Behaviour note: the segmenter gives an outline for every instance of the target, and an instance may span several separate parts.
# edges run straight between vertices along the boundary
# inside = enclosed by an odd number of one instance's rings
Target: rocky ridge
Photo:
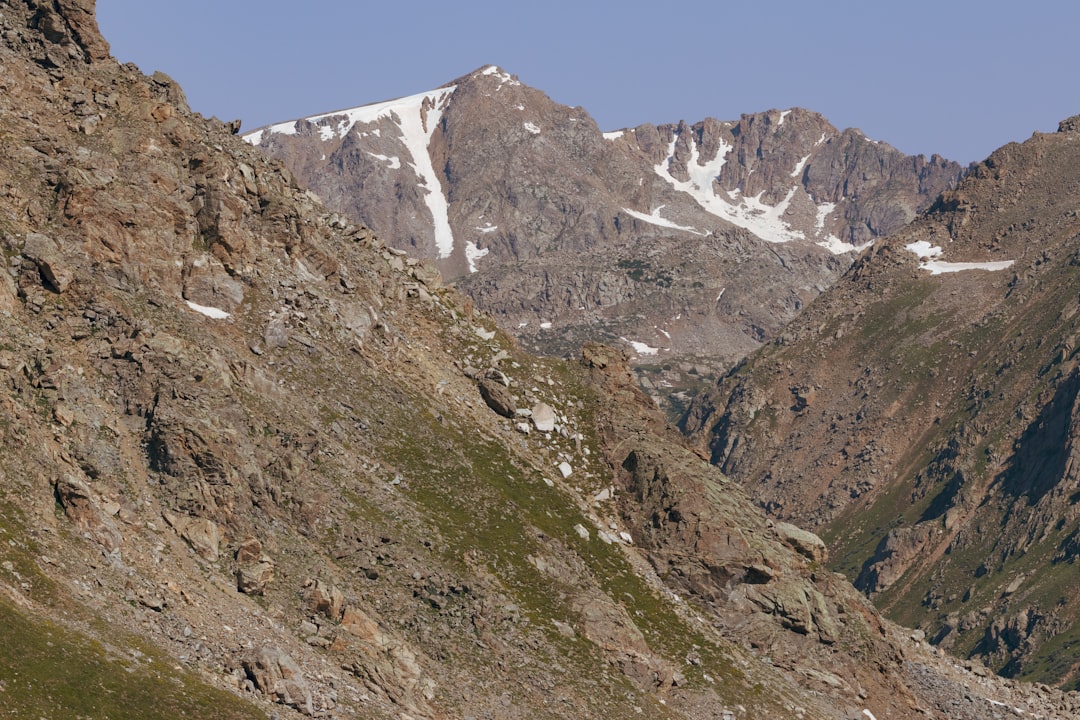
[[[823,546],[809,533],[765,520],[739,488],[682,445],[635,386],[622,351],[589,344],[575,363],[529,356],[458,294],[441,286],[435,268],[383,245],[371,231],[325,209],[285,171],[234,136],[236,126],[192,114],[175,82],[114,63],[97,31],[90,0],[0,3],[0,125],[8,152],[0,160],[0,234],[5,262],[0,289],[0,687],[5,712],[22,717],[638,717],[994,717],[1009,712],[1057,718],[1077,711],[1076,697],[968,672],[882,618],[839,576],[822,570]]]
[[[330,207],[370,227],[414,256],[433,258],[443,274],[531,349],[553,355],[573,354],[589,339],[621,344],[633,353],[640,377],[659,397],[699,383],[703,376],[725,369],[769,338],[848,267],[857,249],[907,223],[962,174],[960,166],[939,158],[909,157],[854,130],[838,131],[819,114],[800,109],[744,115],[737,123],[709,120],[602,133],[584,109],[561,106],[498,67],[487,66],[429,93],[265,127],[244,137],[284,162]]]
[[[1003,674],[1076,688],[1080,679],[1071,651],[1077,639],[1080,599],[1070,587],[1078,531],[1073,454],[1076,435],[1076,266],[1080,238],[1077,121],[1069,118],[1056,132],[1000,148],[911,225],[877,245],[775,341],[694,403],[684,424],[722,470],[740,481],[771,514],[815,530],[829,541],[835,569],[841,569],[895,618],[923,630],[934,643],[966,658],[978,659]]]

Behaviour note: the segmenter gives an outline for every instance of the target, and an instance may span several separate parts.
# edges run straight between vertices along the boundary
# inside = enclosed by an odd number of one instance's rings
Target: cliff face
[[[553,355],[574,354],[587,340],[601,340],[631,349],[642,383],[661,399],[698,384],[702,377],[725,369],[766,340],[848,267],[858,248],[904,225],[961,176],[960,166],[937,158],[909,157],[854,130],[839,131],[818,114],[800,109],[745,115],[737,122],[710,120],[602,133],[585,110],[563,106],[491,65],[427,93],[268,127],[248,133],[245,138],[282,160],[332,208],[368,226],[414,256],[433,258],[443,274],[530,349]]]
[[[937,643],[964,656],[978,657],[1005,674],[1076,686],[1076,670],[1062,652],[1075,632],[1078,597],[1066,588],[1077,529],[1072,455],[1075,436],[1076,257],[1080,228],[1075,209],[1078,197],[1076,122],[1070,118],[1058,131],[999,149],[915,223],[876,246],[769,347],[696,401],[685,422],[721,469],[742,481],[756,499],[774,514],[814,528],[830,540],[835,564],[897,619],[922,627]]]
[[[565,717],[852,717],[866,710],[883,718],[950,709],[950,717],[986,717],[994,701],[1047,713],[1075,707],[1075,699],[974,678],[884,621],[841,577],[823,571],[824,547],[812,534],[765,520],[737,487],[677,441],[633,384],[622,351],[590,344],[576,363],[530,357],[458,294],[440,286],[436,269],[384,246],[371,231],[323,208],[281,168],[233,135],[228,127],[189,112],[179,88],[162,74],[149,78],[100,54],[89,4],[35,3],[0,1],[0,118],[5,150],[0,160],[0,233],[5,261],[0,288],[0,682],[6,712],[19,717]]]

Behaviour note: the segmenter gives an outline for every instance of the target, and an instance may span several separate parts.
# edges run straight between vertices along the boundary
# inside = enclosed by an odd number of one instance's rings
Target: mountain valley
[[[1055,479],[1069,460],[1046,449],[1071,433],[1071,346],[1055,334],[1070,324],[1071,161],[1076,127],[1003,150],[899,235],[872,247],[823,298],[810,303],[782,335],[691,407],[691,442],[675,431],[635,382],[627,342],[603,346],[582,332],[569,359],[532,354],[478,304],[442,281],[446,268],[396,247],[428,236],[406,229],[413,213],[438,201],[409,182],[383,208],[400,226],[378,231],[327,207],[282,164],[236,135],[240,124],[200,116],[170,77],[115,62],[96,25],[94,0],[0,0],[0,250],[0,715],[23,718],[683,718],[849,720],[856,718],[1069,718],[1080,713],[1078,694],[996,676],[977,660],[958,661],[926,641],[939,638],[889,622],[836,568],[849,565],[857,543],[826,524],[830,513],[814,503],[759,509],[766,492],[749,481],[752,458],[713,438],[738,436],[770,463],[793,414],[815,419],[829,389],[817,379],[744,412],[735,401],[773,390],[722,393],[745,376],[764,383],[788,371],[771,353],[828,331],[837,343],[859,332],[828,318],[865,284],[886,299],[846,307],[876,319],[864,340],[880,349],[941,315],[964,326],[946,366],[901,353],[853,382],[883,383],[898,363],[968,390],[967,400],[908,418],[959,428],[954,449],[933,445],[939,474],[925,476],[921,512],[977,536],[997,518],[984,498],[1026,500],[1011,522],[1034,528],[1027,563],[1056,543],[1062,570],[1071,563],[1070,528],[1053,519],[1073,498]],[[658,219],[698,229],[707,218],[674,185],[693,182],[677,165],[731,130],[704,125],[701,130],[657,129],[650,162],[664,162],[673,181],[649,178],[626,226],[668,233]],[[751,266],[769,251],[781,266],[826,268],[832,283],[848,262],[812,242],[771,244],[726,221],[710,230],[745,248]],[[826,232],[862,244],[857,221],[880,228],[910,213],[855,201]],[[871,432],[905,409],[898,381],[851,421]],[[1002,495],[983,495],[979,462],[1021,469],[1048,458],[1041,473],[1006,472]],[[973,594],[977,605],[1029,566],[988,567]],[[746,121],[741,138],[755,125],[819,128],[820,120],[793,110]],[[620,147],[627,167],[646,145],[594,136],[590,126],[578,149]],[[1007,416],[1007,428],[1022,428],[1019,447],[978,439],[985,426]],[[940,262],[1009,263],[1008,269],[929,276]],[[1026,376],[1042,378],[1015,418],[1004,410]],[[748,350],[779,331],[789,303],[758,340],[732,319]],[[936,293],[965,304],[951,315],[915,302]],[[951,184],[958,169],[933,159],[924,171]],[[907,174],[911,213],[932,197]],[[581,219],[616,231],[615,215],[590,210]],[[825,197],[813,208],[794,192],[811,234]],[[1039,582],[1034,572],[1008,593],[1019,600]],[[545,231],[560,215],[523,210]],[[587,236],[567,234],[565,252],[588,248]],[[447,260],[468,265],[467,245],[453,246]],[[873,451],[866,471],[893,472]],[[782,360],[795,366],[828,345]],[[830,541],[786,521],[798,517]],[[542,254],[522,244],[521,264]],[[791,174],[802,154],[777,163]],[[746,430],[729,418],[761,417]],[[977,343],[996,334],[1015,343]],[[1054,212],[1028,212],[1039,201]]]

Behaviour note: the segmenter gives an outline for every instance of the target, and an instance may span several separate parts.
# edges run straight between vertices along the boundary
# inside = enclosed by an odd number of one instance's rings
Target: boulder
[[[495,412],[503,417],[514,418],[517,410],[514,398],[507,387],[497,381],[485,378],[479,382],[479,391],[486,404]]]
[[[320,613],[333,620],[341,619],[345,601],[344,595],[341,590],[334,586],[317,579],[309,579],[304,586],[303,598],[307,607],[311,612]]]
[[[541,432],[551,432],[555,429],[556,415],[554,409],[545,403],[540,402],[535,405],[531,408],[531,420],[536,429]]]
[[[221,529],[215,522],[208,519],[180,516],[166,511],[163,516],[166,521],[189,545],[200,556],[212,562],[216,562],[219,556],[219,547],[224,535]]]
[[[785,522],[776,522],[774,528],[781,541],[797,552],[814,562],[821,563],[827,562],[828,556],[827,548],[824,542],[815,534]]]
[[[44,280],[48,283],[49,287],[59,293],[63,293],[69,286],[73,279],[73,273],[70,267],[64,262],[57,244],[49,237],[40,233],[28,233],[23,248],[23,255],[34,262]]]
[[[244,660],[243,665],[246,673],[260,691],[280,703],[294,708],[304,714],[310,716],[314,714],[311,692],[299,666],[286,654],[279,649],[264,646],[256,650],[252,656]]]
[[[236,572],[237,584],[238,591],[245,594],[258,595],[263,595],[274,576],[274,563],[268,559],[239,567]]]

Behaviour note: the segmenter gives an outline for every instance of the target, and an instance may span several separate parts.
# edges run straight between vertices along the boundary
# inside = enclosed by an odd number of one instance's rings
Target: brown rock
[[[43,278],[53,290],[59,293],[63,293],[73,280],[73,273],[69,266],[63,261],[58,245],[49,237],[40,233],[28,233],[23,250],[23,255],[33,261],[37,266]]]
[[[479,391],[486,404],[496,413],[507,418],[514,418],[517,410],[516,403],[512,394],[503,384],[484,377],[479,384]]]
[[[303,595],[306,606],[311,612],[320,613],[333,620],[341,619],[345,601],[344,595],[341,590],[318,579],[306,581],[304,588]]]

